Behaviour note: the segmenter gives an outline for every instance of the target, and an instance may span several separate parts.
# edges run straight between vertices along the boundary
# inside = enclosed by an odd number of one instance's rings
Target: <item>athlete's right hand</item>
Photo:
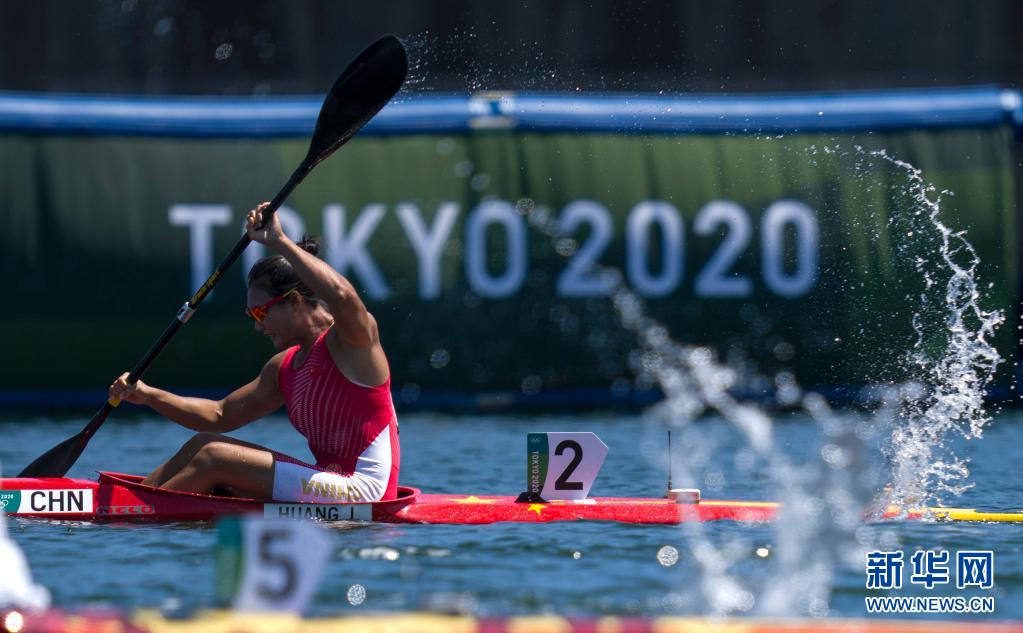
[[[148,386],[140,380],[133,385],[128,382],[129,373],[125,372],[120,376],[110,385],[108,394],[110,399],[117,399],[135,404],[145,404],[148,400]]]
[[[246,217],[246,233],[251,240],[273,247],[286,238],[279,217],[275,214],[264,223],[264,213],[271,203],[263,202],[253,209],[249,211]]]

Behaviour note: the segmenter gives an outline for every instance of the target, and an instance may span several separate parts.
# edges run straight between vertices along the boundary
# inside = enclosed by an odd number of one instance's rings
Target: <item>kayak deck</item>
[[[580,520],[613,521],[640,524],[672,524],[690,521],[709,521],[726,520],[746,522],[765,522],[773,519],[780,504],[775,503],[744,501],[703,501],[691,504],[681,504],[669,499],[645,498],[590,498],[580,501],[552,501],[544,503],[517,503],[515,497],[506,496],[421,494],[415,502],[398,511],[397,516],[405,520],[418,523],[480,524],[498,522],[542,522]]]
[[[400,486],[398,499],[367,503],[286,503],[164,490],[141,484],[142,477],[102,471],[96,481],[77,478],[13,478],[0,480],[0,499],[9,515],[49,519],[118,522],[155,522],[208,521],[224,515],[256,513],[271,517],[320,519],[330,521],[368,521],[392,523],[483,524],[498,522],[542,522],[576,520],[590,520],[653,524],[672,524],[687,521],[725,521],[762,522],[774,519],[779,504],[748,501],[704,501],[684,505],[670,499],[648,498],[591,498],[576,502],[517,503],[514,496],[426,494],[415,488]]]

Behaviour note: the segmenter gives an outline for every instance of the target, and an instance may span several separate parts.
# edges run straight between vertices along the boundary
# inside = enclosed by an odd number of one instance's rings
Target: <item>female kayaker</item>
[[[285,501],[364,501],[395,498],[400,460],[398,426],[390,393],[389,365],[379,339],[377,325],[349,281],[316,256],[316,244],[305,239],[300,246],[285,236],[276,215],[261,229],[266,202],[247,214],[247,236],[279,253],[261,260],[249,271],[246,313],[254,320],[255,330],[270,338],[279,353],[272,357],[254,380],[218,401],[180,396],[140,382],[129,386],[125,372],[110,387],[109,396],[145,406],[187,428],[200,432],[146,478],[145,483],[167,489],[206,493],[221,489],[238,496]],[[272,413],[283,404],[294,427],[305,437],[316,462],[313,466],[260,446],[222,435]]]

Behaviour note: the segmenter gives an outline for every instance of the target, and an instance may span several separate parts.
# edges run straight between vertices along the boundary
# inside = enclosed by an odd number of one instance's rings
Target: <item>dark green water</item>
[[[700,584],[700,569],[684,528],[673,526],[636,526],[607,523],[560,523],[475,526],[363,525],[328,528],[334,549],[312,612],[319,615],[427,608],[463,608],[479,614],[688,614],[709,612]],[[525,434],[529,431],[595,431],[611,449],[591,495],[661,496],[665,485],[663,433],[638,416],[615,414],[550,417],[444,416],[419,413],[402,416],[403,482],[430,492],[516,494],[524,488]],[[213,604],[215,530],[204,524],[136,527],[56,524],[11,520],[11,535],[26,553],[37,581],[51,589],[56,607],[67,608],[104,604],[126,609],[152,607],[178,614]],[[931,590],[930,595],[992,595],[996,603],[994,616],[974,615],[970,618],[1023,618],[1023,524],[942,524],[907,522],[862,527],[856,537],[864,542],[880,542],[909,554],[916,549],[992,549],[995,557],[995,589],[969,593],[950,587]],[[983,438],[957,449],[970,458],[973,488],[954,503],[958,506],[1009,509],[1023,508],[1023,413],[1000,413]],[[674,483],[702,487],[704,498],[776,499],[778,490],[769,473],[745,463],[739,435],[721,420],[710,418],[696,422],[697,438],[714,457],[697,459],[693,447],[675,450],[675,468],[690,459],[698,480]],[[110,420],[69,475],[89,477],[97,469],[146,472],[188,438],[189,432],[153,417]],[[749,614],[764,608],[760,596],[786,572],[774,527],[718,523],[705,525],[704,537],[728,562],[728,572],[754,595]],[[0,458],[9,474],[82,426],[85,420],[7,415],[0,422]],[[839,566],[834,571],[829,609],[819,615],[866,616],[864,565]],[[797,464],[810,461],[819,447],[819,432],[810,420],[796,417],[774,423],[778,446]],[[273,417],[239,431],[241,437],[306,458],[304,442],[282,417]],[[666,567],[658,562],[658,551],[667,544],[678,549],[679,563]],[[366,588],[366,600],[356,607],[348,603],[345,592],[356,583]],[[795,599],[792,616],[815,612]],[[929,595],[918,586],[890,595]],[[879,456],[869,468],[882,468]],[[802,543],[812,549],[823,541]]]

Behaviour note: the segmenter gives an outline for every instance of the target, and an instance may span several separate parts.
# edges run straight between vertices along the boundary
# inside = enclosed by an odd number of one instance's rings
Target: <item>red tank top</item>
[[[384,499],[396,498],[400,458],[397,422],[390,391],[390,378],[380,386],[366,387],[353,383],[341,373],[330,354],[326,341],[327,329],[318,337],[303,363],[296,368],[292,364],[300,346],[295,346],[286,351],[279,373],[279,384],[284,396],[288,415],[292,424],[307,440],[318,467],[343,474],[353,474],[360,457],[382,433],[389,433],[391,464]]]

